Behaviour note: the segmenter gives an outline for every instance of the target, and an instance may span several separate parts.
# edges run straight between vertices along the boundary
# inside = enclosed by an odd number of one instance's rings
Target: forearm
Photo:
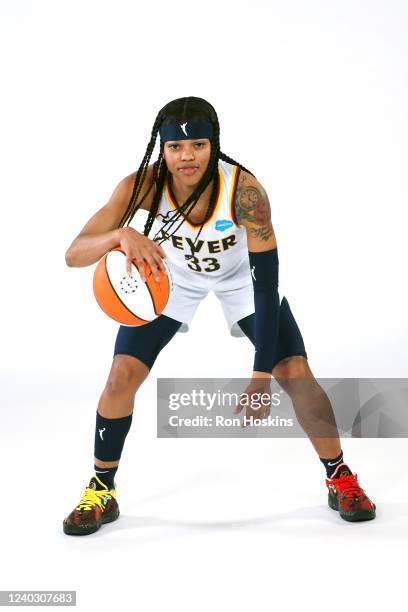
[[[256,349],[253,368],[256,377],[261,377],[267,373],[271,375],[273,366],[276,362],[277,345],[279,318],[279,296],[277,290],[271,290],[258,297],[258,303],[255,315],[255,345]]]
[[[253,274],[255,313],[255,341],[254,377],[261,377],[266,373],[271,375],[272,369],[276,362],[280,306],[278,288],[278,259],[277,248],[260,253],[249,253],[250,263]]]
[[[77,237],[70,246],[65,255],[65,259],[68,266],[73,267],[85,267],[97,262],[107,252],[120,244],[121,227],[109,231],[96,234],[85,234]]]

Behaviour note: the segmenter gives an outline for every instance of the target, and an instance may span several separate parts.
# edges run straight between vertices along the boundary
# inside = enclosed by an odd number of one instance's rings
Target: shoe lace
[[[93,506],[98,505],[103,511],[104,507],[104,503],[103,501],[106,496],[109,495],[109,492],[104,490],[99,491],[86,487],[82,492],[81,500],[75,509],[80,510],[91,510]]]
[[[357,474],[346,474],[342,473],[336,481],[336,487],[340,492],[344,493],[346,497],[350,497],[359,496],[364,492],[358,483]]]

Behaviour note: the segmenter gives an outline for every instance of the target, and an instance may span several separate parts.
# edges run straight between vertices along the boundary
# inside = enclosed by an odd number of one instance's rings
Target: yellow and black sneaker
[[[87,535],[96,532],[102,524],[114,521],[119,517],[119,508],[116,499],[116,488],[110,489],[95,475],[90,480],[89,485],[82,492],[81,500],[74,510],[63,520],[63,530],[65,534],[72,535]]]

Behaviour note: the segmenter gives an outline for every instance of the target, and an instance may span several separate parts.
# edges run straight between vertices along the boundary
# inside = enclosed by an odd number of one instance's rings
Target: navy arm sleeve
[[[249,259],[254,290],[255,314],[255,357],[253,370],[271,373],[276,361],[280,303],[278,289],[278,272],[279,264],[277,248],[262,252],[249,252]]]

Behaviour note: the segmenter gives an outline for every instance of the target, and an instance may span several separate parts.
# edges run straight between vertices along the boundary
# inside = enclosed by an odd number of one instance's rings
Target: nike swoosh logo
[[[328,466],[333,466],[341,462],[343,460],[341,459],[339,460],[338,461],[333,463],[329,462],[328,461]]]

